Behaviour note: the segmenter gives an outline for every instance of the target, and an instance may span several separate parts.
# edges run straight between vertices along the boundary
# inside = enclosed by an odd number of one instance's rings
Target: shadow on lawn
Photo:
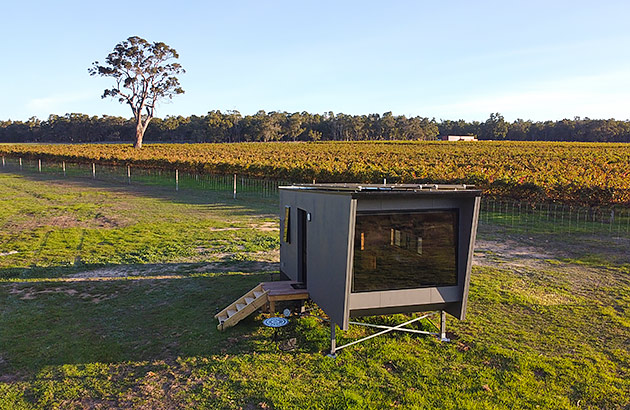
[[[134,361],[172,360],[178,357],[202,356],[272,350],[277,349],[271,338],[272,332],[261,325],[254,315],[241,322],[237,327],[221,332],[217,331],[214,314],[260,282],[269,280],[269,274],[219,273],[196,276],[128,278],[109,278],[105,280],[53,278],[27,282],[0,282],[0,303],[2,314],[0,318],[0,374],[35,372],[46,366],[100,362],[108,363]]]

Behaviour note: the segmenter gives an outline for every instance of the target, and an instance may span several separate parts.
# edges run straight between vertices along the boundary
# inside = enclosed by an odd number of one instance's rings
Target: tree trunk
[[[134,148],[138,149],[142,148],[143,138],[145,132],[149,124],[153,117],[148,115],[143,123],[141,115],[140,117],[139,115],[136,124],[136,140],[134,144]]]
[[[134,144],[134,148],[138,149],[142,148],[143,137],[145,128],[142,125],[141,120],[138,120],[136,126],[136,139]]]

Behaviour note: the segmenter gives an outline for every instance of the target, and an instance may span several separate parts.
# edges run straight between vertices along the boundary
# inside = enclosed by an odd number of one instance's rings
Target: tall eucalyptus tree
[[[129,105],[133,113],[136,127],[134,148],[141,148],[144,134],[154,115],[157,102],[162,99],[171,99],[175,95],[184,93],[176,76],[185,72],[180,64],[171,61],[180,57],[177,51],[169,46],[162,42],[150,43],[146,40],[137,36],[132,36],[116,45],[112,53],[107,56],[103,66],[97,60],[88,71],[93,76],[113,77],[116,85],[104,90],[102,98],[112,97],[117,99],[121,103]]]

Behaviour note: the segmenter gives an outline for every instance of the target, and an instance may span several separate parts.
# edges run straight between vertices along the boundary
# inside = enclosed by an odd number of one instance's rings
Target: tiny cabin
[[[460,319],[465,318],[470,272],[480,204],[481,191],[464,185],[427,185],[305,184],[280,187],[281,222],[280,269],[285,279],[297,282],[337,325],[346,331],[351,317],[423,311],[443,310]]]

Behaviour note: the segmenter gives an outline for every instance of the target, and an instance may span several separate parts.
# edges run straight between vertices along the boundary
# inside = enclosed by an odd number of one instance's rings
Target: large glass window
[[[457,233],[458,229],[457,210],[426,211],[425,212],[374,214],[357,213],[355,233],[352,292],[364,292],[439,286],[457,286]]]

